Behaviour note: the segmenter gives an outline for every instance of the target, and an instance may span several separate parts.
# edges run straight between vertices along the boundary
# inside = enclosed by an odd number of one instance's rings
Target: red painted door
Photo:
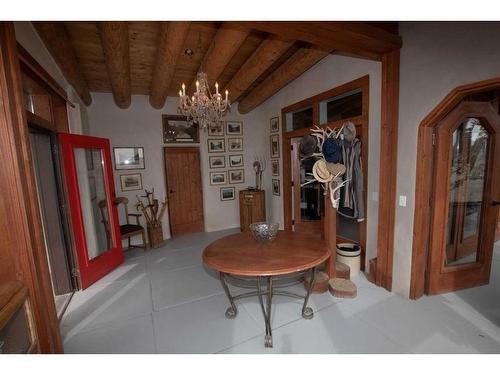
[[[73,233],[76,248],[78,268],[82,289],[86,288],[107,274],[123,262],[124,257],[120,239],[119,224],[116,206],[113,204],[115,195],[109,140],[101,138],[69,134],[59,134],[60,139]]]

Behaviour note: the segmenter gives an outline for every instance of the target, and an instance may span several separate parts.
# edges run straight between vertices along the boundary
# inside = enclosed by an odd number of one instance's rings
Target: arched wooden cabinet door
[[[431,228],[426,289],[428,294],[435,294],[482,285],[489,282],[491,264],[499,207],[496,203],[500,198],[500,117],[490,103],[482,102],[463,102],[447,115],[435,129],[435,149],[432,198],[431,203]]]

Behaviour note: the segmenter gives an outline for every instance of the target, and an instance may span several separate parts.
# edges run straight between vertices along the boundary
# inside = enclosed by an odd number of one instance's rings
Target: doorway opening
[[[282,109],[283,163],[283,177],[284,181],[283,192],[285,230],[306,231],[324,238],[325,205],[323,191],[319,183],[312,183],[302,186],[312,169],[315,160],[300,158],[299,144],[303,136],[310,134],[312,126],[317,125],[323,128],[338,129],[347,122],[351,122],[355,125],[356,137],[361,143],[361,164],[364,176],[362,181],[363,191],[363,201],[367,203],[368,159],[368,124],[369,102],[369,76],[365,76],[289,106]],[[336,237],[337,243],[357,243],[361,249],[361,270],[365,270],[366,238],[366,231],[367,219],[366,214],[361,218],[351,210],[347,209],[342,213],[336,212]]]
[[[500,196],[500,116],[500,77],[456,88],[425,118],[420,127],[417,160],[417,174],[416,201],[410,297],[415,299],[425,294],[436,294],[470,288],[489,283],[492,270],[495,243],[498,239],[498,232]]]
[[[57,137],[52,132],[39,128],[31,122],[29,128],[31,148],[39,207],[42,220],[44,238],[55,303],[58,319],[62,317],[74,291],[78,289],[78,281],[75,276],[75,265],[72,250],[68,219],[64,213],[65,199],[58,153]]]

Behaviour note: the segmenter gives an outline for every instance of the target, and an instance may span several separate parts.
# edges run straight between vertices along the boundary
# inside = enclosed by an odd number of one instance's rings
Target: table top
[[[203,261],[207,266],[220,272],[243,276],[269,276],[289,274],[306,270],[321,264],[330,257],[330,253],[325,242],[305,233],[286,231],[278,231],[276,239],[268,244],[261,244],[255,240],[250,232],[245,232],[232,235],[217,240],[206,247],[203,253]]]

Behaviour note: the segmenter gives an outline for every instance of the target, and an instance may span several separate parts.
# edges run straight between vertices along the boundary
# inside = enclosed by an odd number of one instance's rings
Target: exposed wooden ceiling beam
[[[92,101],[87,83],[83,75],[67,31],[63,22],[34,22],[33,24],[39,35],[47,48],[57,63],[68,82],[75,90],[85,104],[90,105]]]
[[[199,71],[202,70],[207,74],[209,84],[213,85],[219,77],[227,65],[246,39],[250,32],[250,29],[243,29],[223,24],[218,30],[200,65]],[[196,76],[190,87],[190,92],[195,89]]]
[[[239,103],[238,111],[243,114],[248,113],[273,95],[282,88],[295,79],[329,54],[329,52],[313,49],[305,48],[301,48],[294,54],[253,90]]]
[[[308,21],[304,22],[294,21],[275,22],[253,21],[240,23],[242,25],[277,35],[284,39],[304,41],[323,49],[349,55],[375,60],[381,60],[383,54],[389,51],[401,48],[402,42],[399,36],[381,28],[362,22],[330,22]]]
[[[180,54],[189,30],[190,22],[162,22],[160,29],[160,34],[158,48],[152,81],[151,92],[149,101],[154,108],[159,109],[163,107],[165,103],[177,63],[178,58]]]
[[[123,109],[128,108],[131,103],[131,86],[130,67],[129,44],[128,22],[97,22],[101,42],[105,58],[106,65],[114,99],[117,106]]]
[[[294,44],[291,42],[286,42],[273,37],[269,37],[264,40],[250,57],[241,67],[228,84],[226,88],[229,90],[233,101],[237,101],[240,97],[252,84],[256,79],[270,67],[284,53]]]

